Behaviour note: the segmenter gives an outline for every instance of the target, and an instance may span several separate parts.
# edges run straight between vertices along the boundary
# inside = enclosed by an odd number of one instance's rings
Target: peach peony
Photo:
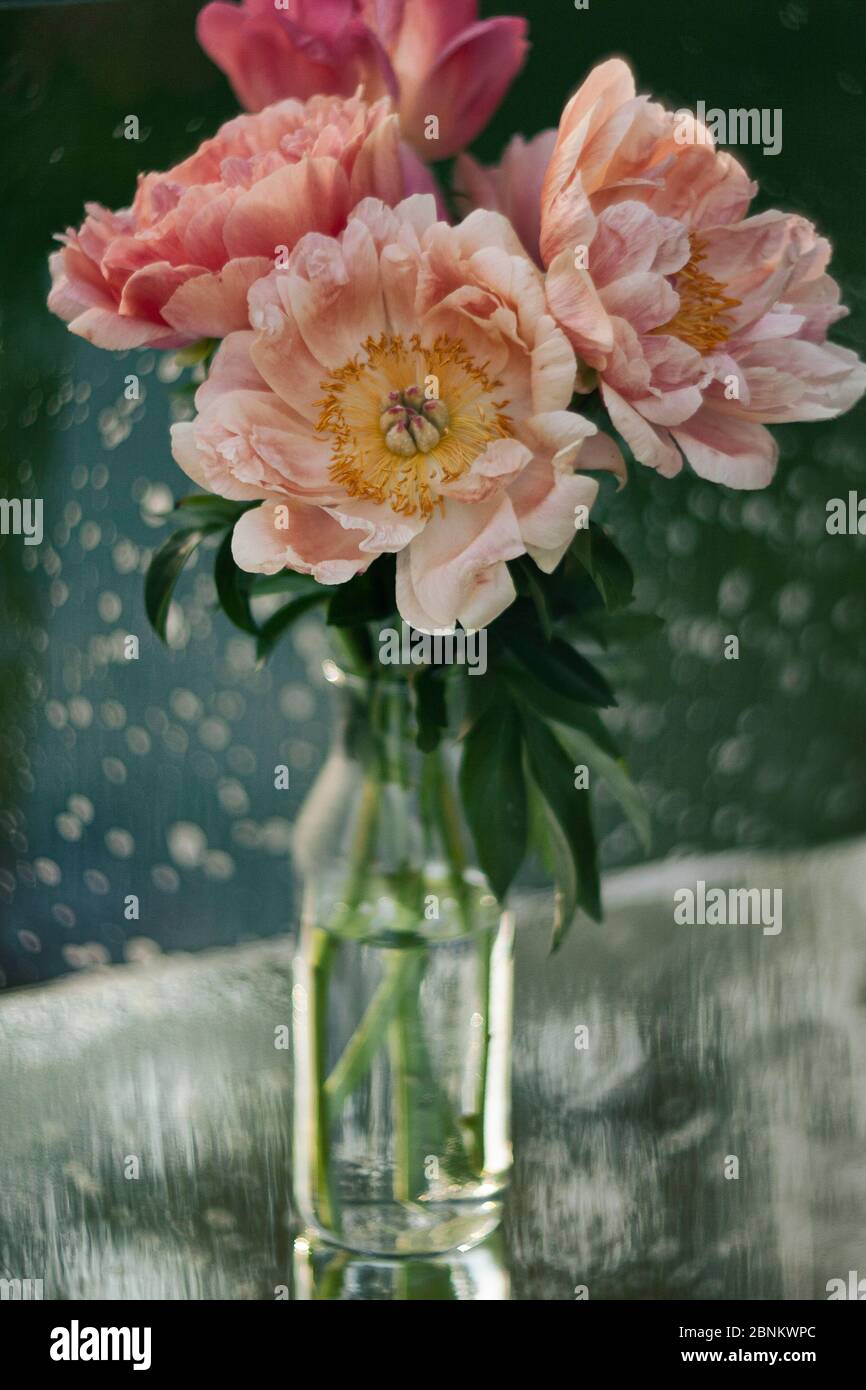
[[[300,240],[287,267],[256,282],[249,294],[251,328],[228,335],[196,396],[197,419],[173,427],[174,457],[197,484],[226,497],[263,500],[235,526],[233,549],[239,567],[270,574],[291,567],[329,585],[345,582],[385,553],[397,553],[397,603],[404,620],[423,632],[486,625],[511,603],[515,593],[506,562],[527,552],[545,572],[554,569],[575,535],[576,508],[592,506],[598,483],[574,467],[621,469],[619,451],[587,421],[570,411],[577,362],[565,335],[545,311],[543,276],[525,254],[506,218],[479,211],[454,228],[437,221],[434,198],[416,195],[392,210],[378,199],[361,202],[338,239],[311,232]]]
[[[166,172],[141,175],[133,206],[117,213],[90,203],[83,227],[60,238],[64,246],[51,257],[52,285],[48,305],[76,333],[103,348],[120,349],[150,345],[171,348],[204,337],[219,337],[248,325],[246,295],[251,283],[272,269],[280,246],[289,249],[311,230],[332,234],[344,228],[349,211],[363,197],[373,195],[394,204],[411,192],[433,190],[432,176],[400,138],[398,121],[387,98],[368,106],[357,94],[348,100],[317,96],[304,103],[288,99],[259,113],[231,119],[190,158]]]
[[[527,248],[546,269],[547,305],[583,361],[599,372],[601,394],[614,424],[639,460],[669,477],[681,470],[683,454],[699,475],[738,488],[764,487],[773,476],[779,451],[765,424],[831,418],[850,408],[866,390],[866,371],[854,352],[826,341],[830,325],[846,314],[835,282],[825,273],[832,249],[805,218],[774,211],[746,218],[756,187],[733,157],[717,150],[696,120],[636,96],[632,74],[624,62],[614,59],[597,67],[564,109],[558,132],[546,132],[528,145],[513,141],[499,169],[485,170],[464,156],[457,176],[470,205],[508,210],[526,187],[541,187],[537,219],[524,209],[520,226]]]
[[[306,97],[316,92],[350,94],[361,81],[369,98],[388,92],[396,101],[405,135],[424,158],[445,159],[470,143],[487,124],[523,63],[527,51],[525,19],[510,16],[478,21],[478,0],[281,0],[245,0],[240,6],[216,0],[203,8],[198,19],[198,39],[211,58],[226,72],[241,103],[253,111],[285,96]],[[429,141],[424,128],[428,115],[439,117],[439,138]]]

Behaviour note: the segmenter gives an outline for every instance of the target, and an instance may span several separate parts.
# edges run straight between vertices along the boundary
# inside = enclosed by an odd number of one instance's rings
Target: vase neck
[[[388,682],[346,676],[340,673],[340,679],[334,683],[335,717],[332,750],[362,765],[370,777],[382,783],[411,788],[415,779],[413,774],[417,760],[413,740],[411,706],[408,683]]]
[[[471,838],[464,822],[456,780],[456,748],[446,740],[432,752],[418,749],[410,683],[348,677],[333,668],[331,676],[335,707],[334,733],[330,756],[309,793],[295,824],[295,861],[308,886],[314,881],[320,902],[331,893],[333,900],[355,909],[359,902],[393,897],[409,920],[424,918],[428,896],[448,898],[454,911],[462,912],[469,899],[487,894],[486,902],[493,901],[474,860]]]

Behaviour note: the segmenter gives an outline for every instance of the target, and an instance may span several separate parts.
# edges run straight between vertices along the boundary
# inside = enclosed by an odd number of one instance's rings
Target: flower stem
[[[419,1123],[423,1098],[424,1042],[421,1026],[419,992],[425,954],[423,948],[403,953],[411,957],[410,966],[389,1031],[393,1104],[394,1144],[394,1171],[393,1188],[395,1200],[409,1203],[419,1195],[423,1171],[424,1153],[419,1151]]]
[[[410,973],[410,951],[392,952],[384,975],[360,1023],[325,1083],[325,1093],[332,1113],[336,1112],[359,1083],[368,1070],[387,1029],[398,1011],[403,991]]]
[[[479,1011],[482,1021],[482,1034],[476,1084],[476,1099],[474,1108],[472,1156],[473,1164],[479,1174],[483,1172],[485,1165],[484,1127],[485,1119],[488,1068],[491,1036],[490,1010],[491,1006],[490,989],[491,961],[493,934],[489,929],[481,932],[475,944]]]
[[[334,945],[329,933],[319,928],[313,931],[309,954],[310,972],[306,1006],[310,1073],[317,1080],[311,1091],[310,1141],[313,1145],[315,1182],[313,1198],[317,1218],[325,1229],[337,1232],[339,1228],[339,1214],[333,1187],[330,1163],[330,1113],[322,1080],[327,1073],[327,1031],[329,987]]]

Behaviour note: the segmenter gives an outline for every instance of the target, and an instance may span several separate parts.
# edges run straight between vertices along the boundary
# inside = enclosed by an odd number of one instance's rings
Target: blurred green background
[[[2,258],[0,497],[44,497],[46,538],[38,549],[11,535],[0,542],[0,986],[161,949],[186,950],[284,931],[294,917],[287,851],[291,820],[328,744],[328,707],[316,677],[319,642],[315,624],[302,625],[265,671],[255,670],[251,643],[216,613],[207,557],[183,580],[175,646],[168,651],[151,638],[143,611],[142,584],[149,553],[165,536],[164,510],[187,489],[167,450],[170,384],[156,353],[104,354],[75,339],[44,308],[52,233],[80,220],[84,200],[128,204],[137,172],[178,161],[237,108],[227,84],[194,42],[195,0],[104,0],[97,4],[0,5]],[[635,469],[628,489],[605,502],[604,517],[639,572],[641,605],[664,614],[667,630],[626,662],[617,676],[624,699],[614,718],[653,810],[657,855],[813,844],[861,834],[866,820],[864,538],[825,535],[826,500],[866,486],[862,406],[837,423],[780,428],[781,466],[773,486],[763,493],[737,494],[684,474],[669,482]],[[584,12],[567,0],[493,1],[484,13],[523,12],[530,19],[532,51],[526,68],[476,150],[492,161],[515,130],[530,134],[557,122],[564,99],[597,60],[617,52],[632,61],[640,88],[672,106],[782,107],[784,143],[777,158],[753,149],[738,152],[762,187],[755,211],[772,206],[803,212],[829,234],[836,248],[833,268],[853,315],[835,330],[837,340],[864,351],[866,246],[864,242],[866,11],[860,0],[705,0],[593,0]],[[602,855],[608,869],[640,859],[635,837],[601,798]],[[133,370],[147,387],[140,403],[123,401],[123,377]],[[124,662],[118,642],[129,631],[141,637],[141,660]],[[291,766],[291,791],[272,788],[276,762]],[[722,660],[722,637],[740,636],[740,661]],[[141,142],[122,138],[127,114],[140,117]],[[140,898],[138,921],[123,916],[128,894]]]

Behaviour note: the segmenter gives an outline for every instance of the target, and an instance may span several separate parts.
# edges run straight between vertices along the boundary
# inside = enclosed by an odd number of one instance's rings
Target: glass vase
[[[340,704],[334,745],[295,823],[294,857],[302,888],[302,916],[293,990],[294,1058],[294,1172],[296,1204],[309,1233],[354,1252],[384,1256],[434,1255],[475,1245],[498,1226],[510,1165],[510,1074],[513,924],[474,865],[454,783],[454,749],[420,753],[413,743],[408,682],[356,679],[327,662]]]

